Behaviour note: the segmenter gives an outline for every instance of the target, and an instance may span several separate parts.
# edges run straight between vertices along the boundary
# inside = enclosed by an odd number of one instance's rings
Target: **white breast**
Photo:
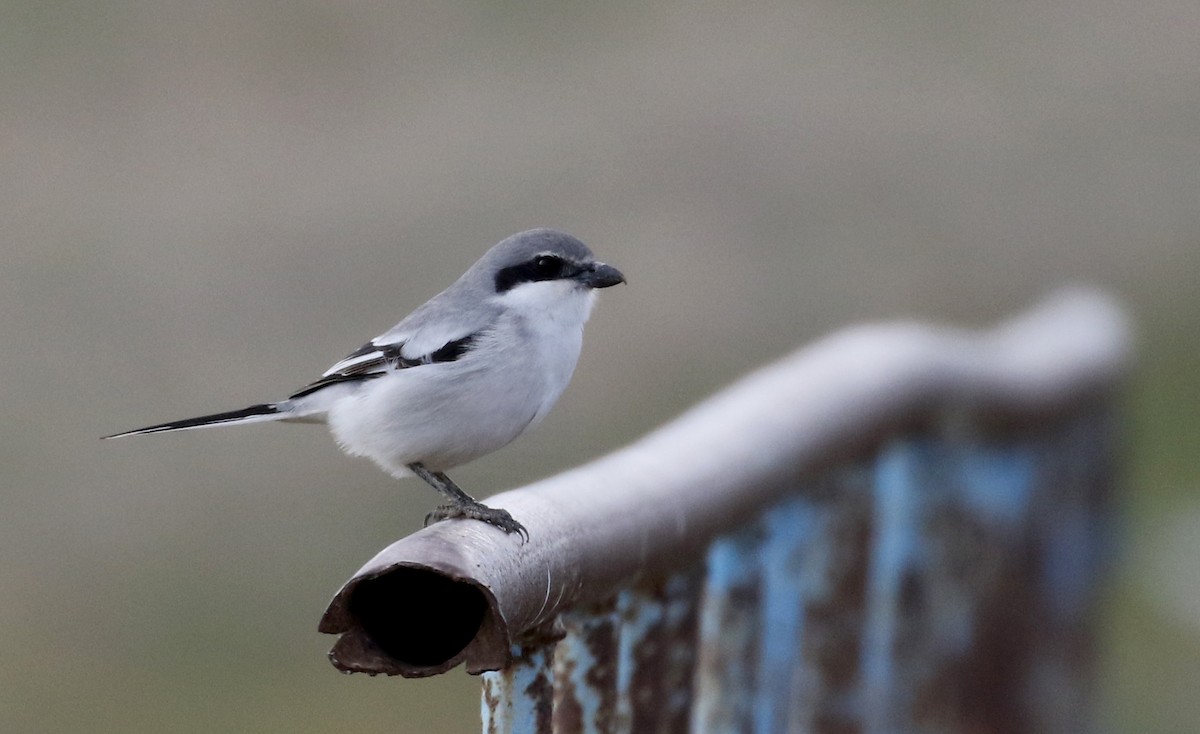
[[[581,350],[583,328],[590,315],[596,299],[595,291],[581,287],[573,281],[545,281],[521,284],[498,298],[513,317],[525,343],[536,355],[533,360],[544,381],[543,399],[531,424],[535,424],[546,415],[563,391],[571,378]]]

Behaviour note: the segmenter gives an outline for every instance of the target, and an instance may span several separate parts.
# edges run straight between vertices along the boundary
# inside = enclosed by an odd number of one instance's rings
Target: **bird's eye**
[[[523,283],[551,281],[567,278],[573,271],[572,265],[563,258],[551,253],[545,253],[532,256],[513,265],[500,269],[495,275],[495,288],[498,293],[503,293]]]
[[[562,262],[559,258],[548,255],[537,256],[533,262],[534,268],[537,274],[542,277],[552,277],[558,274],[561,270]]]

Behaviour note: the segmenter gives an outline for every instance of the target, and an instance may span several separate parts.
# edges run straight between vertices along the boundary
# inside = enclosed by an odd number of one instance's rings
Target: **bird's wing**
[[[294,399],[308,395],[332,384],[373,379],[393,371],[431,364],[456,361],[476,347],[480,337],[493,326],[498,315],[492,308],[477,308],[470,312],[444,307],[452,304],[437,304],[436,299],[426,304],[390,330],[366,343],[326,370],[321,377],[290,396]],[[429,308],[438,305],[444,308]]]

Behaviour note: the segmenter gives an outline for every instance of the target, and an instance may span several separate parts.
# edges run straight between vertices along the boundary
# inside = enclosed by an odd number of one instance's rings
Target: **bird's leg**
[[[449,498],[451,502],[439,506],[425,516],[425,524],[451,518],[466,518],[478,520],[499,528],[506,533],[517,533],[527,540],[528,533],[522,524],[516,521],[506,510],[491,508],[477,501],[460,488],[445,473],[431,471],[420,463],[412,463],[407,466],[415,474],[431,486]]]

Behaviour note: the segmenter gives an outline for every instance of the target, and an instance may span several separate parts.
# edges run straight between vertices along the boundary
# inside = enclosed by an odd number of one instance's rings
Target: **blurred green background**
[[[281,397],[442,289],[493,242],[532,225],[566,228],[627,273],[631,285],[603,293],[573,385],[540,430],[454,474],[464,486],[485,495],[542,477],[622,445],[753,367],[850,321],[914,316],[981,326],[1022,308],[1059,283],[1085,281],[1111,288],[1131,309],[1139,326],[1139,365],[1129,391],[1128,535],[1104,620],[1103,722],[1116,732],[1200,732],[1200,386],[1200,42],[1200,4],[1164,0],[1013,2],[486,3],[478,2],[7,2],[0,5],[0,313],[5,426],[0,444],[0,732],[469,731],[478,726],[477,682],[460,671],[426,682],[339,676],[323,657],[332,640],[314,631],[329,595],[378,548],[415,528],[436,498],[417,482],[395,483],[366,462],[344,457],[319,427],[262,426],[100,443],[101,434]]]

